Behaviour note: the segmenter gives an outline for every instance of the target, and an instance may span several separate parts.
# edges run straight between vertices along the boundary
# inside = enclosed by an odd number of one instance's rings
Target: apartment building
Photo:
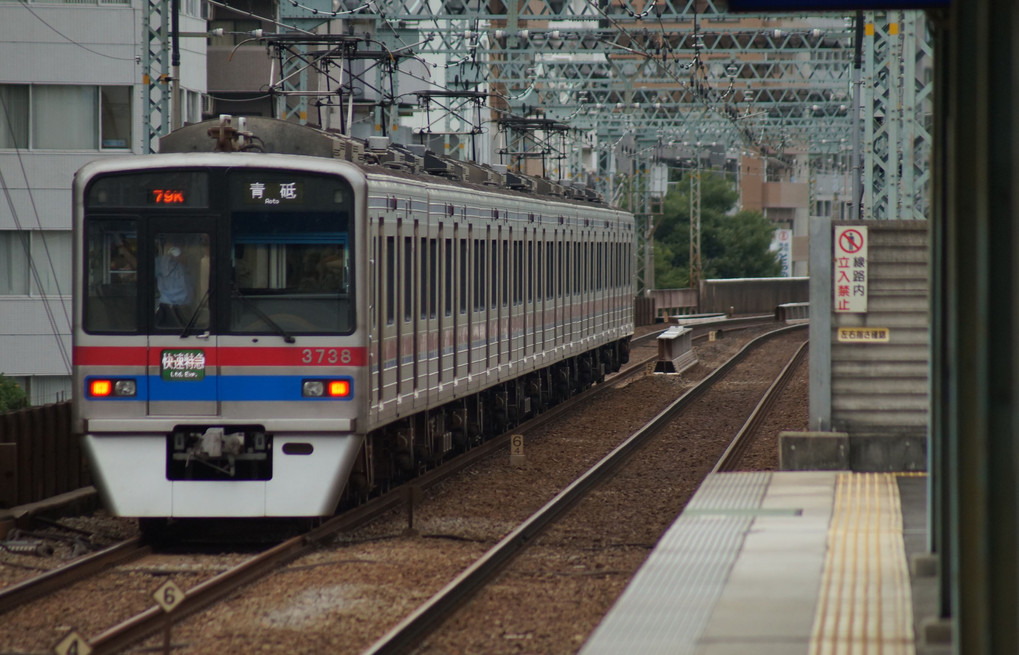
[[[144,51],[148,40],[144,35],[149,3],[136,0],[0,1],[0,373],[17,381],[28,393],[33,404],[44,404],[70,398],[71,260],[71,181],[77,168],[97,158],[146,152],[149,116]],[[182,107],[185,120],[199,120],[205,84],[205,38],[181,39],[181,86],[187,89]],[[205,31],[199,0],[181,0],[180,30]]]

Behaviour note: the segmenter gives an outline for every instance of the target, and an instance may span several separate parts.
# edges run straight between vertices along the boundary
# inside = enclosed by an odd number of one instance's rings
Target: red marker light
[[[111,380],[98,380],[91,380],[89,386],[90,395],[94,397],[108,397],[112,392],[113,385]]]
[[[332,397],[347,397],[350,393],[350,382],[346,380],[338,380],[334,381],[330,381],[328,386],[329,390],[329,395]]]

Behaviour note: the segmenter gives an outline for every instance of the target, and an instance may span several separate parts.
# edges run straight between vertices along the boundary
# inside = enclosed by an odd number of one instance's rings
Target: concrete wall
[[[759,278],[737,279],[716,279],[703,281],[701,286],[699,311],[703,313],[729,312],[731,307],[734,314],[766,314],[773,313],[777,304],[809,302],[809,278]]]
[[[831,313],[831,425],[833,430],[855,434],[927,435],[929,386],[929,271],[928,224],[924,221],[865,221],[861,222],[836,222],[831,225],[865,225],[868,229],[868,311],[861,314]],[[857,342],[848,343],[837,340],[839,327],[877,327],[889,329],[888,343]]]

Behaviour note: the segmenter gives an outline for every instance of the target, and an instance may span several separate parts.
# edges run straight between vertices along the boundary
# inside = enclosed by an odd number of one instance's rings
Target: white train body
[[[632,329],[633,216],[602,205],[472,185],[319,155],[239,152],[179,152],[99,161],[83,167],[75,178],[74,426],[82,434],[96,483],[112,513],[140,517],[307,517],[333,514],[343,495],[363,496],[432,465],[454,452],[511,426],[604,376],[625,360]],[[334,139],[309,128],[284,125],[273,128],[319,141]]]

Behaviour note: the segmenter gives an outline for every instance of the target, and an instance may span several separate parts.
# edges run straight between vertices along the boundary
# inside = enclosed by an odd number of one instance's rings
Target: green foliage
[[[738,193],[734,182],[729,176],[718,173],[701,171],[701,262],[703,278],[773,277],[781,274],[781,264],[776,253],[769,250],[775,226],[758,211],[733,211],[738,201]],[[688,176],[684,176],[668,193],[664,200],[663,216],[656,222],[654,238],[655,270],[655,286],[660,289],[689,287],[690,247],[690,184]]]
[[[12,411],[29,407],[27,395],[16,382],[0,373],[0,413]]]

